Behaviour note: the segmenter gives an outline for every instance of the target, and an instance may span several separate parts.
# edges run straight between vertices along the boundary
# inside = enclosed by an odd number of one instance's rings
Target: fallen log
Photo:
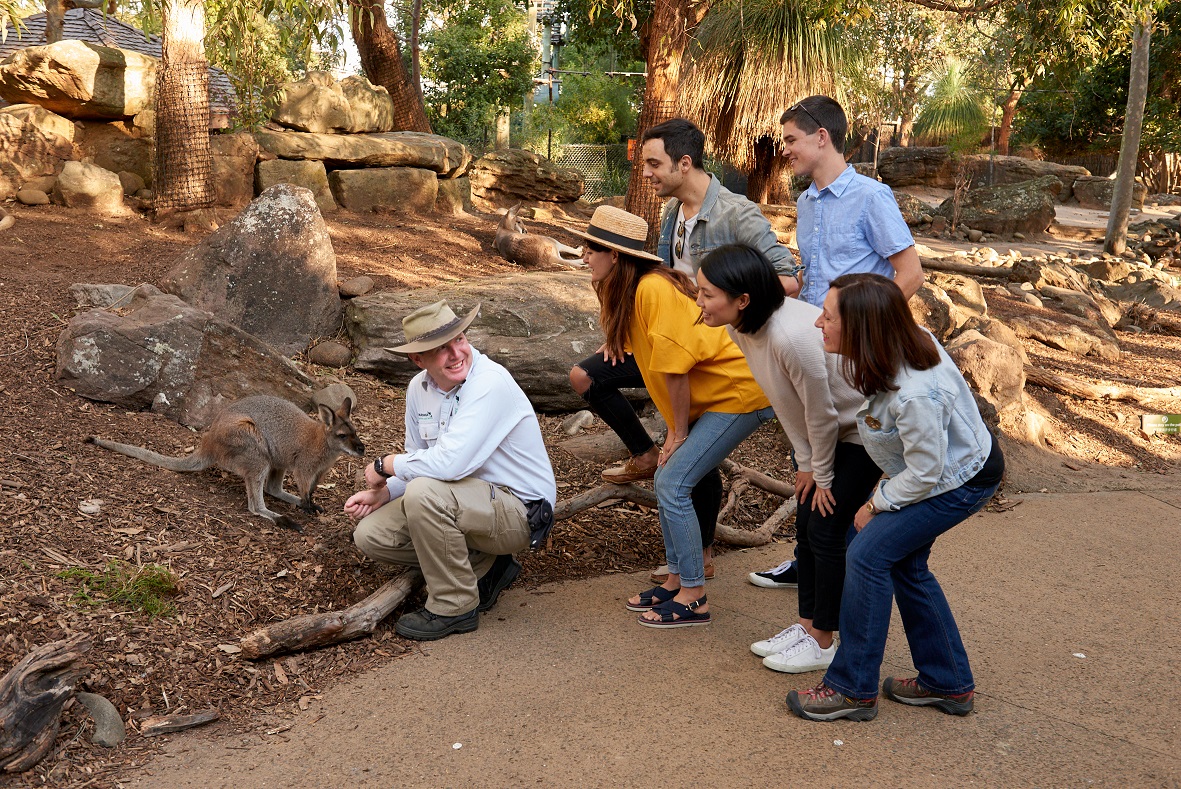
[[[92,647],[88,635],[79,633],[65,639],[41,646],[30,653],[0,679],[0,768],[11,773],[24,771],[36,765],[51,749],[60,727],[60,719],[63,705],[74,696],[76,683],[88,672],[88,668],[79,664],[83,655]]]
[[[1146,387],[1123,386],[1111,384],[1094,384],[1068,375],[1052,373],[1041,368],[1030,365],[1025,365],[1026,382],[1054,391],[1087,400],[1113,400],[1134,402],[1145,406],[1162,399],[1181,400],[1181,387],[1152,388]]]
[[[650,508],[657,508],[657,499],[654,491],[631,484],[618,484],[609,483],[600,485],[573,498],[559,502],[554,510],[555,521],[565,520],[575,514],[605,501],[622,499]]]
[[[1012,266],[1000,266],[994,267],[956,262],[945,258],[936,259],[928,258],[923,258],[921,262],[923,269],[963,274],[975,277],[1009,280],[1016,280],[1020,277],[1015,274]]]
[[[304,615],[266,626],[240,639],[242,657],[255,659],[279,652],[296,651],[352,639],[373,632],[379,622],[387,616],[422,584],[423,578],[418,570],[410,569],[385,584],[367,598],[342,611],[333,611]]]

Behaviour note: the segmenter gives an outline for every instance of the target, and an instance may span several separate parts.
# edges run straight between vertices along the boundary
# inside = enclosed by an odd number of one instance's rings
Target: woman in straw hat
[[[583,236],[586,240],[584,258],[601,305],[600,321],[606,337],[606,352],[621,359],[626,345],[633,355],[651,397],[668,425],[668,435],[659,455],[655,484],[669,575],[664,583],[629,598],[626,608],[641,613],[638,622],[647,627],[662,628],[709,624],[710,616],[704,589],[704,566],[702,550],[702,516],[715,521],[720,497],[715,497],[710,514],[694,510],[693,490],[745,438],[775,414],[755,382],[741,353],[722,328],[703,325],[695,302],[696,288],[685,274],[664,266],[660,258],[643,251],[648,226],[644,219],[612,206],[599,206]]]

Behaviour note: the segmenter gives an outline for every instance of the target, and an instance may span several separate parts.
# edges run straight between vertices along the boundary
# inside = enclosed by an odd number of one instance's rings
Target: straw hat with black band
[[[576,235],[613,250],[645,260],[664,263],[662,258],[644,251],[644,246],[647,238],[648,224],[642,217],[609,205],[600,205],[595,211],[586,231],[569,231]]]
[[[392,352],[404,354],[427,352],[446,344],[466,330],[477,316],[482,303],[478,303],[464,318],[458,318],[445,301],[439,301],[416,310],[404,317],[402,323],[406,340],[405,344],[385,349]]]

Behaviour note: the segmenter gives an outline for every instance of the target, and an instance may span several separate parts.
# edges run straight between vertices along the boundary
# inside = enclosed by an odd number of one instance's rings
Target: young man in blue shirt
[[[825,95],[811,95],[792,106],[781,115],[783,148],[795,175],[811,176],[813,183],[797,198],[797,242],[804,271],[799,298],[821,308],[831,281],[840,275],[855,273],[876,273],[893,278],[907,299],[917,292],[924,280],[914,241],[889,186],[857,173],[844,159],[847,118],[839,103]],[[750,583],[767,588],[796,587],[796,567],[790,560],[768,571],[749,573]]]

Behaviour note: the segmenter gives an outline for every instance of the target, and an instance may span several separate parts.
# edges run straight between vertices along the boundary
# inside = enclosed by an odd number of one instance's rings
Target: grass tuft
[[[173,616],[177,609],[169,600],[180,592],[176,578],[169,569],[157,564],[149,564],[137,568],[113,559],[102,572],[95,572],[82,568],[70,568],[58,574],[59,578],[81,582],[72,599],[78,604],[96,606],[106,602],[117,604],[146,614],[151,618]]]

